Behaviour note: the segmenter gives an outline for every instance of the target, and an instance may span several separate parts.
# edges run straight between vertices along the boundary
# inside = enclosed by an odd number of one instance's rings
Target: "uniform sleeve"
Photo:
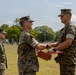
[[[70,39],[74,40],[74,35],[72,34],[68,34],[67,33],[66,38],[70,38]]]
[[[35,47],[39,42],[33,38],[30,34],[25,34],[24,37],[24,41],[33,47]]]
[[[73,26],[69,26],[66,31],[66,38],[70,38],[74,40],[75,34],[75,28]]]
[[[35,47],[39,42],[34,39],[33,40],[33,41],[31,45],[33,47]]]

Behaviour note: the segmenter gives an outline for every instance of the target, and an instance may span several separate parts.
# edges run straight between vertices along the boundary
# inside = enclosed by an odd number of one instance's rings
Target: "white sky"
[[[41,26],[46,25],[50,27],[54,30],[56,31],[60,29],[64,26],[61,22],[58,16],[60,13],[60,9],[67,8],[73,9],[72,10],[73,15],[72,18],[72,22],[76,23],[76,7],[75,9],[76,5],[76,0],[0,0],[0,25],[5,24],[7,24],[12,25],[14,20],[16,19],[14,18],[21,18],[19,17],[30,15],[31,19],[33,19],[35,21],[33,25],[33,28],[37,26]]]

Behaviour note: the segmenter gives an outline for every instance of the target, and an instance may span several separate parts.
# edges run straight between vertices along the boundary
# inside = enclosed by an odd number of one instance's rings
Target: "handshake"
[[[64,52],[61,51],[56,51],[56,49],[51,47],[55,47],[58,46],[58,42],[55,42],[55,43],[48,43],[46,45],[47,52],[44,52],[40,50],[40,51],[38,51],[38,57],[42,58],[42,59],[44,59],[44,60],[51,60],[52,55],[51,54],[61,54],[64,53]],[[51,49],[50,48],[51,48]],[[50,50],[49,49],[50,49]]]

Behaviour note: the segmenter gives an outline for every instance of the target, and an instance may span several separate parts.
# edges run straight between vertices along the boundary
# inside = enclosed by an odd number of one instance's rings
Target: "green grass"
[[[5,73],[7,74],[5,75],[18,75],[17,62],[17,45],[5,45],[6,52],[8,63],[8,68]],[[37,72],[37,75],[59,75],[59,65],[54,61],[54,57],[56,57],[56,55],[52,55],[52,59],[48,61],[42,60],[44,59],[39,58],[39,66],[40,64],[39,72]]]

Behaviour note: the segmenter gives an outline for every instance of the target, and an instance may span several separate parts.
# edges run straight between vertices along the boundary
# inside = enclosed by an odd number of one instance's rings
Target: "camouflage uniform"
[[[0,75],[4,75],[4,72],[7,67],[7,61],[5,51],[4,47],[2,42],[0,42]]]
[[[74,65],[60,65],[60,75],[76,75],[76,66]]]
[[[72,44],[67,48],[62,51],[66,52],[64,54],[60,54],[55,58],[56,62],[58,62],[60,64],[60,75],[76,75],[76,72],[75,71],[76,71],[76,41],[74,40],[75,39],[75,27],[70,24],[65,25],[65,27],[63,29],[61,29],[61,31],[60,30],[59,43],[61,44],[61,43],[63,43],[64,41],[66,41],[66,38],[69,38],[69,37],[73,39],[73,41]],[[72,35],[72,36],[71,36]],[[73,36],[73,37],[72,37]]]
[[[19,75],[36,75],[36,71],[38,71],[39,67],[38,59],[36,55],[35,48],[34,48],[38,43],[28,32],[24,31],[23,31],[20,36],[18,48],[18,63]]]

